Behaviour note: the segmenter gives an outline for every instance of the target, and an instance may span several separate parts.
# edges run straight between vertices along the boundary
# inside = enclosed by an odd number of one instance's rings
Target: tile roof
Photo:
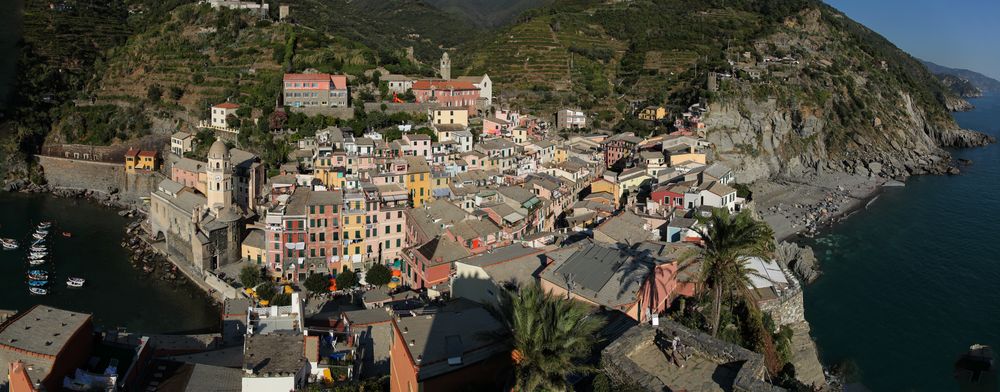
[[[462,246],[456,242],[447,238],[436,237],[417,248],[416,251],[423,255],[426,259],[430,261],[429,265],[436,265],[454,262],[454,261],[471,255],[471,253]]]
[[[424,79],[415,81],[412,87],[412,90],[425,90],[433,88],[436,89],[459,90],[479,90],[473,83],[467,81],[451,80],[430,80]]]
[[[213,106],[214,108],[231,109],[236,109],[241,108],[239,104],[229,102],[225,102],[225,103],[218,104]]]
[[[586,244],[577,248],[574,253],[563,261],[556,261],[541,273],[541,278],[564,288],[570,287],[573,293],[596,303],[613,308],[619,308],[635,302],[640,288],[655,266],[651,258],[634,256],[629,250],[614,248],[596,244]]]

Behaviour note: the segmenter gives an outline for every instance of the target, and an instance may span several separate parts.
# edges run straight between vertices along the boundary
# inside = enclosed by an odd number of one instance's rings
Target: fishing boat
[[[18,244],[16,240],[7,238],[0,238],[0,243],[4,248],[9,250],[18,248]]]
[[[67,286],[72,287],[77,287],[75,288],[83,287],[84,283],[85,283],[85,279],[77,277],[69,277],[66,282]]]
[[[34,239],[39,240],[44,240],[46,236],[45,234],[37,233],[33,233],[32,236]]]
[[[46,280],[29,280],[27,284],[31,287],[42,287],[48,285],[48,281]]]
[[[46,295],[48,294],[48,290],[38,287],[29,287],[29,291],[31,294],[38,295]]]
[[[47,271],[41,270],[30,270],[27,274],[28,278],[32,280],[47,280],[48,276]]]

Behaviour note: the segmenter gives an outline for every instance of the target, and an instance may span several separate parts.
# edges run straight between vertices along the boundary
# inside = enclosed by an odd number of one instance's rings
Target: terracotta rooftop
[[[216,108],[229,109],[236,109],[241,108],[239,104],[229,102],[224,103],[219,104],[212,106]]]

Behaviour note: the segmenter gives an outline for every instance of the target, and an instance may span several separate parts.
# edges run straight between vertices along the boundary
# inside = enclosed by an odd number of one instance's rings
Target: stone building
[[[165,240],[168,253],[177,259],[189,262],[199,272],[211,271],[240,259],[243,219],[243,211],[233,201],[234,184],[233,179],[233,166],[229,150],[222,141],[217,141],[210,147],[206,168],[206,190],[205,195],[172,180],[163,180],[151,195],[148,231],[156,238]]]

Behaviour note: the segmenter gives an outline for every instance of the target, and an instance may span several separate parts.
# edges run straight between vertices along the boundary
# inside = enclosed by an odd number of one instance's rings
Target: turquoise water
[[[874,391],[939,391],[958,390],[952,379],[952,362],[974,342],[1000,348],[1000,166],[1000,145],[953,151],[955,157],[970,159],[975,163],[957,176],[924,176],[911,179],[904,188],[887,189],[866,211],[856,214],[818,239],[814,246],[825,274],[805,291],[806,314],[825,364],[852,363],[858,369],[860,382]],[[978,110],[954,115],[961,126],[1000,136],[1000,96],[972,100]]]
[[[188,283],[178,287],[146,276],[128,262],[128,252],[120,246],[126,219],[118,216],[115,211],[85,200],[55,198],[47,195],[12,194],[0,192],[0,237],[16,239],[21,242],[21,248],[11,251],[0,250],[0,309],[23,310],[37,303],[93,314],[96,324],[106,327],[125,327],[134,332],[159,333],[217,330],[220,326],[220,313],[199,289]],[[55,222],[48,237],[50,263],[43,267],[50,271],[51,293],[45,296],[29,295],[26,284],[27,254],[34,225],[43,220]],[[80,276],[88,280],[84,288],[77,289],[66,288],[66,276]],[[72,233],[69,239],[60,235],[64,231]]]

